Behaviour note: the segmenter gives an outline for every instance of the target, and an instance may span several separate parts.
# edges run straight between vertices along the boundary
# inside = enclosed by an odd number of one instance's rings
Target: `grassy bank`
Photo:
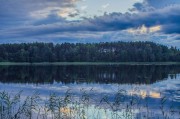
[[[25,62],[0,62],[0,66],[7,65],[180,65],[180,62],[37,62],[33,63]]]

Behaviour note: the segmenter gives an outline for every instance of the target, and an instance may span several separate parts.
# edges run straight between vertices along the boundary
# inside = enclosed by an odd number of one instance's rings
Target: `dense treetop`
[[[10,44],[1,44],[0,47],[0,61],[3,62],[7,62],[5,61],[12,62],[150,62],[171,61],[180,61],[180,51],[177,49],[173,47],[169,48],[166,46],[161,45],[150,42],[107,42],[103,43],[85,43],[87,44],[79,43],[74,44],[72,43],[64,43],[60,44],[46,43],[32,43]]]

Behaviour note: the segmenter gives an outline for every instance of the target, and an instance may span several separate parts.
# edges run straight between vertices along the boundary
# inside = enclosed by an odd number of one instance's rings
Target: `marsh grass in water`
[[[30,96],[24,97],[21,91],[13,96],[9,93],[5,92],[0,92],[0,119],[175,119],[180,117],[180,109],[173,106],[173,103],[169,102],[166,97],[159,98],[159,103],[156,108],[152,108],[151,104],[148,98],[143,99],[137,95],[133,94],[129,96],[125,95],[128,93],[124,90],[118,90],[116,94],[113,97],[113,98],[108,95],[102,95],[100,99],[93,95],[93,88],[89,91],[85,90],[86,89],[81,89],[81,94],[82,95],[78,96],[74,95],[69,89],[63,96],[58,96],[57,94],[53,93],[50,94],[49,97],[44,98],[37,92]]]

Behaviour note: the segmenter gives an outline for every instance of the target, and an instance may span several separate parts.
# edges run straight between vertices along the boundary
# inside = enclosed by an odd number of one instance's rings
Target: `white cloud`
[[[87,9],[88,6],[81,6],[81,10],[83,10]]]
[[[105,9],[111,5],[108,3],[101,6],[103,7],[101,8]]]
[[[128,29],[127,31],[130,33],[135,34],[146,34],[156,32],[161,30],[161,26],[159,25],[150,27],[146,27],[145,25],[140,26],[142,27]]]

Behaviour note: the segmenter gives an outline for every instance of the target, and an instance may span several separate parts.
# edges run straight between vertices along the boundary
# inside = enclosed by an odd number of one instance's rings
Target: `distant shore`
[[[7,65],[180,65],[180,62],[32,62],[34,63],[26,62],[0,62],[0,66]]]

